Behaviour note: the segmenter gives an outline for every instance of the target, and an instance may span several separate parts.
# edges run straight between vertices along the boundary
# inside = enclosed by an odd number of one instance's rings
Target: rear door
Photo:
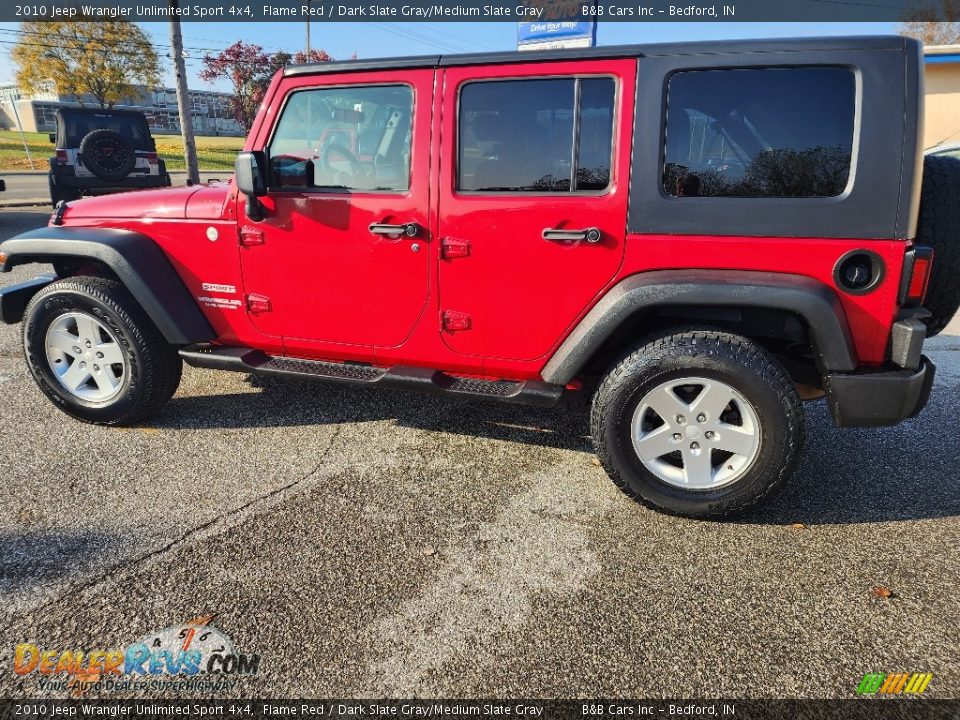
[[[441,254],[439,280],[443,337],[449,347],[462,354],[521,360],[538,359],[551,349],[618,270],[624,252],[636,60],[589,61],[451,68],[444,71],[441,187],[439,193]]]

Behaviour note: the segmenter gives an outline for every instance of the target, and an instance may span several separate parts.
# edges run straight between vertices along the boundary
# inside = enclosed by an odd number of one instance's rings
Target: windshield
[[[153,150],[148,127],[144,119],[134,116],[106,113],[63,113],[64,130],[63,137],[65,147],[78,147],[80,143],[89,132],[99,129],[106,129],[118,133],[136,149],[141,150]]]

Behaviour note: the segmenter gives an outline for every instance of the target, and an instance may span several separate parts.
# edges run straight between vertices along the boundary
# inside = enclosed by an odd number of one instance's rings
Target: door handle
[[[542,232],[542,236],[545,240],[561,242],[582,241],[593,244],[597,243],[602,238],[598,228],[574,229],[545,228]]]
[[[420,234],[421,226],[415,222],[409,222],[411,223],[399,224],[373,223],[369,225],[369,231],[374,234],[391,236],[402,235],[409,237],[414,237]]]

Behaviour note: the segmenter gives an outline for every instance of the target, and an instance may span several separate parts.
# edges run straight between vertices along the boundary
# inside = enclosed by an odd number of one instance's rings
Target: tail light
[[[66,149],[56,149],[55,154],[57,163],[63,165],[68,164],[68,155]]]
[[[158,165],[158,154],[155,152],[148,152],[146,155],[149,165]]]
[[[930,247],[919,246],[913,248],[906,253],[900,291],[899,300],[901,306],[909,307],[922,305],[926,296],[931,271],[933,266],[934,252]]]

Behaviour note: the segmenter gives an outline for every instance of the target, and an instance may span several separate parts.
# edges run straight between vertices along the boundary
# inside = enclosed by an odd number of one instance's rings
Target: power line
[[[15,46],[23,46],[37,48],[42,48],[62,50],[67,49],[63,46],[54,45],[31,42],[24,42],[21,40],[6,40],[0,39],[0,44]],[[143,53],[132,50],[114,49],[112,47],[111,52],[114,54],[127,57],[141,57]]]
[[[30,31],[19,29],[14,29],[0,28],[0,33],[22,37],[28,35],[49,38],[49,34],[35,31]],[[113,44],[109,43],[102,38],[87,36],[76,36],[75,39],[81,42],[113,48]],[[225,48],[184,47],[185,50],[200,52],[222,52]],[[169,50],[173,48],[169,45],[147,41],[155,49],[163,48]],[[64,47],[62,46],[49,46],[52,47]]]
[[[461,46],[412,31],[406,28],[402,28],[391,23],[370,22],[369,24],[377,28],[419,43],[429,45],[444,50],[458,52],[466,52],[466,49]]]
[[[485,50],[494,51],[500,50],[503,48],[497,48],[486,43],[481,43],[477,41],[468,39],[453,33],[448,30],[444,29],[444,33],[453,38]]]

